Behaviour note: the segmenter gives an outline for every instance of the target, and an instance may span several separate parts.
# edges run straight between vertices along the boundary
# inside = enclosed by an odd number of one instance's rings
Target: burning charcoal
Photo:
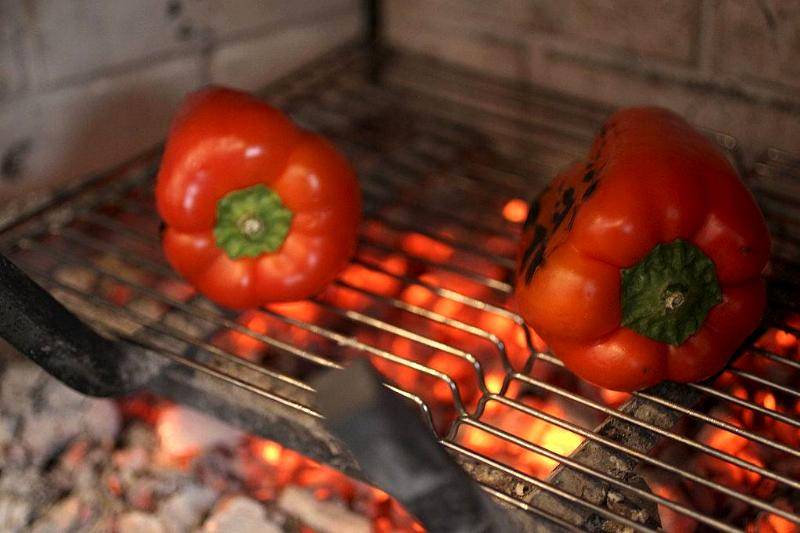
[[[17,425],[17,421],[15,418],[0,416],[0,448],[1,448],[12,442]]]
[[[46,492],[41,476],[35,467],[31,468],[29,464],[24,465],[16,465],[12,468],[7,468],[0,472],[0,498],[4,495],[9,495],[21,497],[32,503],[38,503],[39,500],[47,499],[40,496]]]
[[[243,496],[237,496],[222,503],[201,528],[204,533],[225,533],[231,531],[236,531],[240,533],[281,533],[282,529],[277,525],[268,521],[264,507],[254,500]],[[343,528],[339,531],[351,531]]]
[[[66,291],[56,288],[50,294],[66,307],[84,320],[94,324],[99,328],[104,327],[126,335],[132,335],[143,328],[141,325],[127,318],[123,315],[119,313],[109,313],[107,309],[93,304],[71,292]]]
[[[50,459],[55,452],[70,440],[79,434],[79,429],[71,425],[64,424],[65,420],[58,416],[49,413],[40,417],[34,418],[26,421],[21,435],[24,445],[30,450],[34,463],[43,463]]]
[[[155,488],[155,484],[154,480],[147,478],[143,478],[135,481],[125,492],[125,496],[127,501],[133,508],[145,511],[151,511],[155,509],[156,500],[154,496]]]
[[[149,514],[134,511],[125,514],[119,519],[118,526],[119,533],[165,533],[166,529],[158,518]]]
[[[19,531],[21,532],[28,522],[32,511],[32,506],[31,502],[13,496],[9,496],[0,494],[0,522],[6,530],[12,533]]]
[[[182,458],[195,455],[203,451],[216,446],[233,446],[242,438],[242,432],[216,419],[187,407],[177,405],[166,408],[161,412],[157,425],[157,429],[162,449],[169,455],[175,458]]]
[[[689,533],[693,533],[698,527],[697,521],[690,517],[676,511],[666,506],[659,504],[658,509],[664,531],[677,531]],[[670,482],[666,476],[662,476],[664,479],[660,482],[655,482],[648,479],[648,483],[653,493],[670,500],[692,508],[691,500],[679,483]]]
[[[142,470],[148,465],[149,455],[147,451],[142,447],[131,447],[115,452],[113,458],[114,465],[122,472],[126,472],[136,473]]]
[[[149,321],[154,322],[160,319],[167,311],[168,307],[164,304],[155,300],[147,298],[136,298],[126,306],[135,313],[147,318]]]
[[[362,516],[356,514],[337,503],[318,501],[311,492],[300,488],[290,486],[283,491],[278,500],[279,507],[285,511],[295,516],[308,526],[323,533],[335,533],[341,531],[346,531],[352,533],[368,533],[372,530],[369,521]]]
[[[152,450],[156,448],[157,444],[157,437],[154,433],[152,427],[136,420],[128,426],[123,436],[125,444],[129,447],[140,447],[146,450]]]
[[[71,496],[62,500],[49,509],[46,514],[35,522],[32,527],[31,533],[58,533],[77,529],[81,524],[81,503],[77,496]]]
[[[217,498],[217,494],[208,488],[192,484],[185,487],[167,499],[159,508],[158,515],[167,533],[182,533],[191,531],[198,526],[201,517],[205,515]]]
[[[20,402],[19,398],[34,398],[34,390],[40,389],[48,379],[46,374],[39,368],[18,357],[10,359],[0,381],[0,402],[2,402],[4,415],[22,415],[31,410],[30,402]]]
[[[61,447],[79,435],[84,434],[95,439],[110,442],[116,438],[120,425],[118,410],[109,400],[89,399],[73,391],[55,380],[48,380],[44,386],[36,391],[34,398],[39,398],[40,402],[33,402],[31,409],[24,419],[21,435],[22,442],[32,451],[35,462],[47,461]]]
[[[101,484],[101,474],[103,469],[107,467],[109,460],[108,455],[109,451],[107,447],[98,447],[89,450],[80,466],[75,472],[73,479],[74,489],[88,493],[94,493]]]
[[[88,409],[86,410],[82,420],[84,428],[87,434],[98,442],[103,443],[109,443],[115,440],[120,430],[121,424],[121,419],[119,411],[117,407],[112,401],[98,399],[94,399],[89,401]]]
[[[83,291],[89,291],[98,277],[89,269],[73,265],[64,265],[57,268],[53,275],[56,280],[70,287]]]

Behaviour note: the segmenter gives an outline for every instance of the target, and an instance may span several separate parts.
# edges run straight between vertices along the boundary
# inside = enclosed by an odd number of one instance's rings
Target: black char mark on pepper
[[[582,202],[588,200],[595,192],[599,183],[599,180],[595,181],[589,185],[582,195],[581,200]]]
[[[523,226],[523,229],[526,230],[537,220],[540,210],[540,202],[538,197],[533,199],[529,205],[529,211],[526,219]]]
[[[525,279],[525,283],[529,285],[532,280],[533,276],[536,270],[540,265],[543,261],[544,257],[544,245],[536,253],[526,271]]]
[[[574,204],[575,198],[575,192],[573,187],[568,187],[562,194],[560,202],[562,207],[554,213],[552,219],[554,226],[552,231],[555,232],[560,226]]]
[[[547,234],[546,228],[538,223],[535,227],[533,236],[522,257],[520,264],[522,269],[526,268],[525,265],[527,265],[531,257],[538,248],[543,248]]]
[[[572,210],[568,223],[567,228],[570,233],[572,231],[576,216],[578,211],[576,205],[576,208]]]
[[[519,267],[521,275],[524,271],[526,284],[530,284],[537,269],[545,260],[545,252],[548,240],[560,227],[568,216],[567,231],[571,233],[581,204],[589,199],[594,195],[601,180],[602,169],[596,166],[597,160],[588,163],[585,171],[581,178],[581,182],[587,184],[581,193],[582,186],[577,187],[580,196],[576,198],[576,189],[563,181],[557,183],[557,193],[559,197],[550,221],[549,228],[540,221],[541,215],[541,199],[555,184],[551,185],[530,203],[528,215],[524,224],[524,230],[534,227],[531,239],[521,258]],[[599,149],[597,155],[604,149],[605,135],[611,129],[604,127],[600,133],[601,137]]]

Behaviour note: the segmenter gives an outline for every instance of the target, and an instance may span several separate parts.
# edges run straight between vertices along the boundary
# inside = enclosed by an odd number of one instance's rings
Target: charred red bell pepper
[[[635,108],[619,111],[605,123],[586,160],[557,177],[530,207],[521,244],[516,281],[516,297],[521,314],[569,369],[588,381],[613,390],[632,391],[666,380],[685,382],[702,380],[721,370],[736,348],[759,324],[765,307],[765,285],[760,275],[769,257],[770,241],[765,222],[755,202],[721,152],[711,142],[675,114],[658,108]]]
[[[172,126],[158,176],[156,192],[157,208],[166,226],[163,236],[163,248],[170,264],[212,301],[233,308],[246,308],[269,302],[305,299],[322,289],[343,268],[354,250],[361,203],[359,187],[353,169],[334,147],[319,136],[299,128],[277,110],[243,92],[221,88],[210,88],[188,95]]]

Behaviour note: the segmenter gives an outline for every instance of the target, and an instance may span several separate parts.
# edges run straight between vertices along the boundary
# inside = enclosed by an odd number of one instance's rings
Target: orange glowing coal
[[[272,441],[251,437],[247,446],[250,453],[244,459],[255,458],[257,462],[248,468],[251,478],[248,484],[262,500],[273,500],[286,486],[297,486],[305,488],[311,492],[317,500],[323,501],[334,498],[364,514],[372,520],[373,531],[380,532],[421,533],[425,530],[394,500],[384,492],[359,482],[337,471],[313,461]],[[272,480],[269,485],[264,485],[264,479]]]
[[[321,313],[320,308],[315,304],[309,301],[296,301],[294,302],[286,302],[269,304],[268,308],[282,315],[290,317],[300,321],[312,323],[316,322]]]
[[[753,471],[703,453],[697,459],[699,470],[711,478],[727,486],[734,487],[741,487],[750,493],[762,480],[761,475]],[[717,428],[706,428],[706,432],[700,438],[701,442],[715,449],[726,453],[753,465],[763,467],[764,463],[757,451],[747,439],[725,430]],[[767,483],[762,489],[771,489],[771,483]],[[740,425],[736,420],[729,420],[735,425]]]
[[[749,524],[746,530],[749,533],[798,533],[800,529],[796,524],[780,516],[773,514],[763,514],[754,524]]]
[[[218,342],[222,342],[222,347],[230,350],[241,357],[249,360],[256,361],[265,354],[269,346],[256,336],[264,336],[289,340],[300,345],[307,344],[312,338],[314,334],[307,330],[289,325],[283,320],[262,311],[254,310],[249,310],[242,313],[235,321],[246,330],[230,329]],[[315,304],[309,301],[293,302],[270,304],[267,309],[284,316],[306,323],[317,323],[321,315],[321,309]]]
[[[528,426],[523,433],[524,438],[529,442],[539,445],[548,450],[568,457],[582,442],[583,438],[572,432],[557,426],[548,423],[536,417]],[[547,457],[529,452],[525,459],[531,472],[542,477],[550,472],[559,463]],[[558,404],[551,403],[542,407],[543,411],[559,418],[566,418],[566,414]]]
[[[697,521],[666,506],[658,504],[658,510],[662,525],[664,531],[670,533],[693,533],[698,527]],[[669,484],[655,483],[650,483],[651,491],[655,494],[671,501],[690,506],[689,500],[682,490],[675,486]]]
[[[125,401],[133,409],[129,414],[138,413],[138,404],[145,401],[155,413],[154,422],[160,445],[156,458],[175,467],[187,468],[196,457],[213,447],[222,446],[237,453],[244,477],[244,485],[250,495],[263,501],[275,500],[286,487],[293,486],[305,488],[320,501],[334,499],[372,520],[374,531],[410,533],[420,533],[425,530],[394,500],[386,493],[356,481],[337,471],[313,461],[300,454],[271,441],[251,436],[244,437],[241,432],[213,418],[183,406],[164,403],[142,396],[139,402]],[[108,486],[115,491],[115,480],[111,479]]]
[[[382,295],[393,295],[402,283],[396,278],[378,271],[370,269],[358,264],[350,264],[342,273],[340,277],[344,281],[356,287],[362,288]]]
[[[401,247],[407,252],[415,256],[430,260],[436,262],[444,262],[451,258],[453,254],[453,248],[440,241],[418,233],[410,233],[403,238]]]
[[[156,431],[159,438],[160,448],[166,461],[173,461],[179,464],[185,464],[203,451],[218,446],[234,446],[242,437],[242,432],[217,419],[195,410],[181,405],[171,405],[160,410],[156,423]]]
[[[615,407],[620,405],[630,398],[630,394],[625,392],[615,391],[607,389],[599,389],[600,396],[605,404],[611,406]]]
[[[246,359],[253,359],[254,353],[266,347],[264,343],[253,336],[244,332],[235,330],[229,331],[229,339],[233,347],[234,353]],[[253,334],[264,335],[268,334],[268,327],[270,318],[265,314],[258,311],[252,310],[245,312],[237,318],[237,323],[250,330]]]
[[[504,218],[509,221],[515,223],[520,223],[524,222],[528,214],[528,205],[523,199],[515,198],[508,201],[503,208],[502,213]]]
[[[373,257],[369,254],[362,254],[373,262],[379,266],[374,269],[355,263],[348,265],[340,275],[340,279],[350,285],[381,296],[394,297],[399,293],[403,286],[403,281],[397,277],[405,275],[408,269],[408,262],[404,257],[394,254],[384,257]],[[355,290],[344,287],[331,285],[324,292],[325,298],[340,307],[357,310],[363,310],[369,307],[372,301],[368,296]],[[381,272],[381,268],[388,273]]]
[[[500,428],[528,442],[560,455],[569,456],[582,442],[583,438],[572,432],[496,402],[490,402],[480,420],[489,425]],[[471,425],[464,425],[459,428],[458,441],[470,449],[499,461],[541,479],[545,478],[557,465],[556,461],[541,454],[516,445],[500,437],[491,434]],[[544,403],[538,400],[529,399],[525,402],[553,416],[565,417],[565,413],[559,405],[553,402]]]
[[[776,332],[775,336],[775,340],[777,344],[781,347],[787,349],[796,346],[797,342],[797,338],[794,334],[786,332],[781,330]]]

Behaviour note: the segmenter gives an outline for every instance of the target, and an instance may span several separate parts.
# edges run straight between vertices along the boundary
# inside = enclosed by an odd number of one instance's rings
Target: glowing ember
[[[356,287],[363,288],[382,295],[392,295],[399,289],[401,282],[394,277],[375,270],[370,269],[357,264],[350,264],[341,275],[341,279]]]
[[[658,509],[664,531],[671,533],[692,533],[698,528],[698,523],[692,518],[679,513],[664,505],[658,504]],[[653,493],[666,499],[686,505],[689,501],[683,491],[672,485],[655,483],[651,483],[650,487]]]
[[[499,428],[520,438],[529,443],[537,445],[549,451],[566,456],[572,453],[582,442],[583,438],[572,432],[497,402],[490,402],[480,420],[489,425]],[[471,425],[463,425],[459,428],[458,441],[470,449],[493,458],[539,478],[545,478],[557,466],[557,462],[539,453],[523,448]],[[546,403],[533,399],[527,399],[525,403],[531,406],[554,416],[565,417],[562,408],[554,403]]]
[[[775,396],[772,393],[764,391],[760,391],[756,396],[758,402],[764,407],[771,410],[776,410],[777,404]]]
[[[791,348],[797,344],[797,337],[793,334],[783,331],[777,331],[775,335],[775,340],[778,345],[783,348]]]
[[[492,393],[497,393],[501,390],[504,380],[504,373],[497,371],[490,374],[486,377],[486,385],[488,390]]]
[[[253,336],[236,330],[231,330],[229,334],[230,341],[236,354],[248,359],[252,359],[254,353],[266,347],[264,343]],[[269,317],[263,313],[256,311],[247,311],[238,318],[237,322],[255,334],[266,335],[268,331]]]
[[[401,299],[406,302],[420,307],[424,306],[435,298],[434,293],[427,288],[420,285],[410,285],[402,292]]]
[[[620,405],[630,398],[630,394],[628,393],[610,390],[608,389],[599,389],[600,396],[605,403],[610,406],[618,406]]]
[[[524,200],[517,198],[508,201],[503,208],[503,217],[507,220],[514,223],[521,223],[527,218],[528,212],[528,205]]]
[[[276,443],[264,441],[261,453],[261,455],[265,462],[272,465],[276,465],[280,462],[282,451],[282,447]]]
[[[288,487],[302,487],[310,491],[314,498],[319,501],[335,499],[344,503],[350,507],[359,510],[372,519],[374,531],[398,532],[402,533],[421,532],[425,530],[386,493],[358,482],[337,471],[315,462],[272,441],[251,437],[247,448],[252,451],[252,457],[259,458],[264,463],[252,465],[250,487],[259,487],[267,477],[273,480],[274,486],[262,494],[268,499],[278,498],[278,494]]]
[[[276,303],[267,306],[272,310],[282,315],[290,317],[300,321],[313,323],[319,318],[321,311],[314,303],[307,301],[298,301],[294,302]]]
[[[523,434],[527,441],[541,446],[550,451],[567,456],[583,441],[582,437],[565,429],[555,426],[537,418],[533,420]],[[549,458],[542,455],[530,453],[526,457],[528,467],[533,474],[543,477],[559,464]],[[543,406],[542,410],[556,417],[565,418],[565,412],[555,403]]]
[[[417,233],[410,233],[402,240],[402,248],[410,254],[426,259],[437,262],[443,262],[448,260],[453,254],[453,249],[445,243]]]
[[[186,460],[206,449],[218,446],[234,446],[242,437],[242,432],[214,418],[184,406],[173,405],[160,411],[156,424],[157,433],[161,444],[161,448],[166,454],[168,459],[174,459],[178,461]]]
[[[797,525],[780,516],[773,514],[767,514],[760,519],[751,530],[749,526],[747,530],[749,533],[753,531],[757,533],[797,533],[800,529]]]

